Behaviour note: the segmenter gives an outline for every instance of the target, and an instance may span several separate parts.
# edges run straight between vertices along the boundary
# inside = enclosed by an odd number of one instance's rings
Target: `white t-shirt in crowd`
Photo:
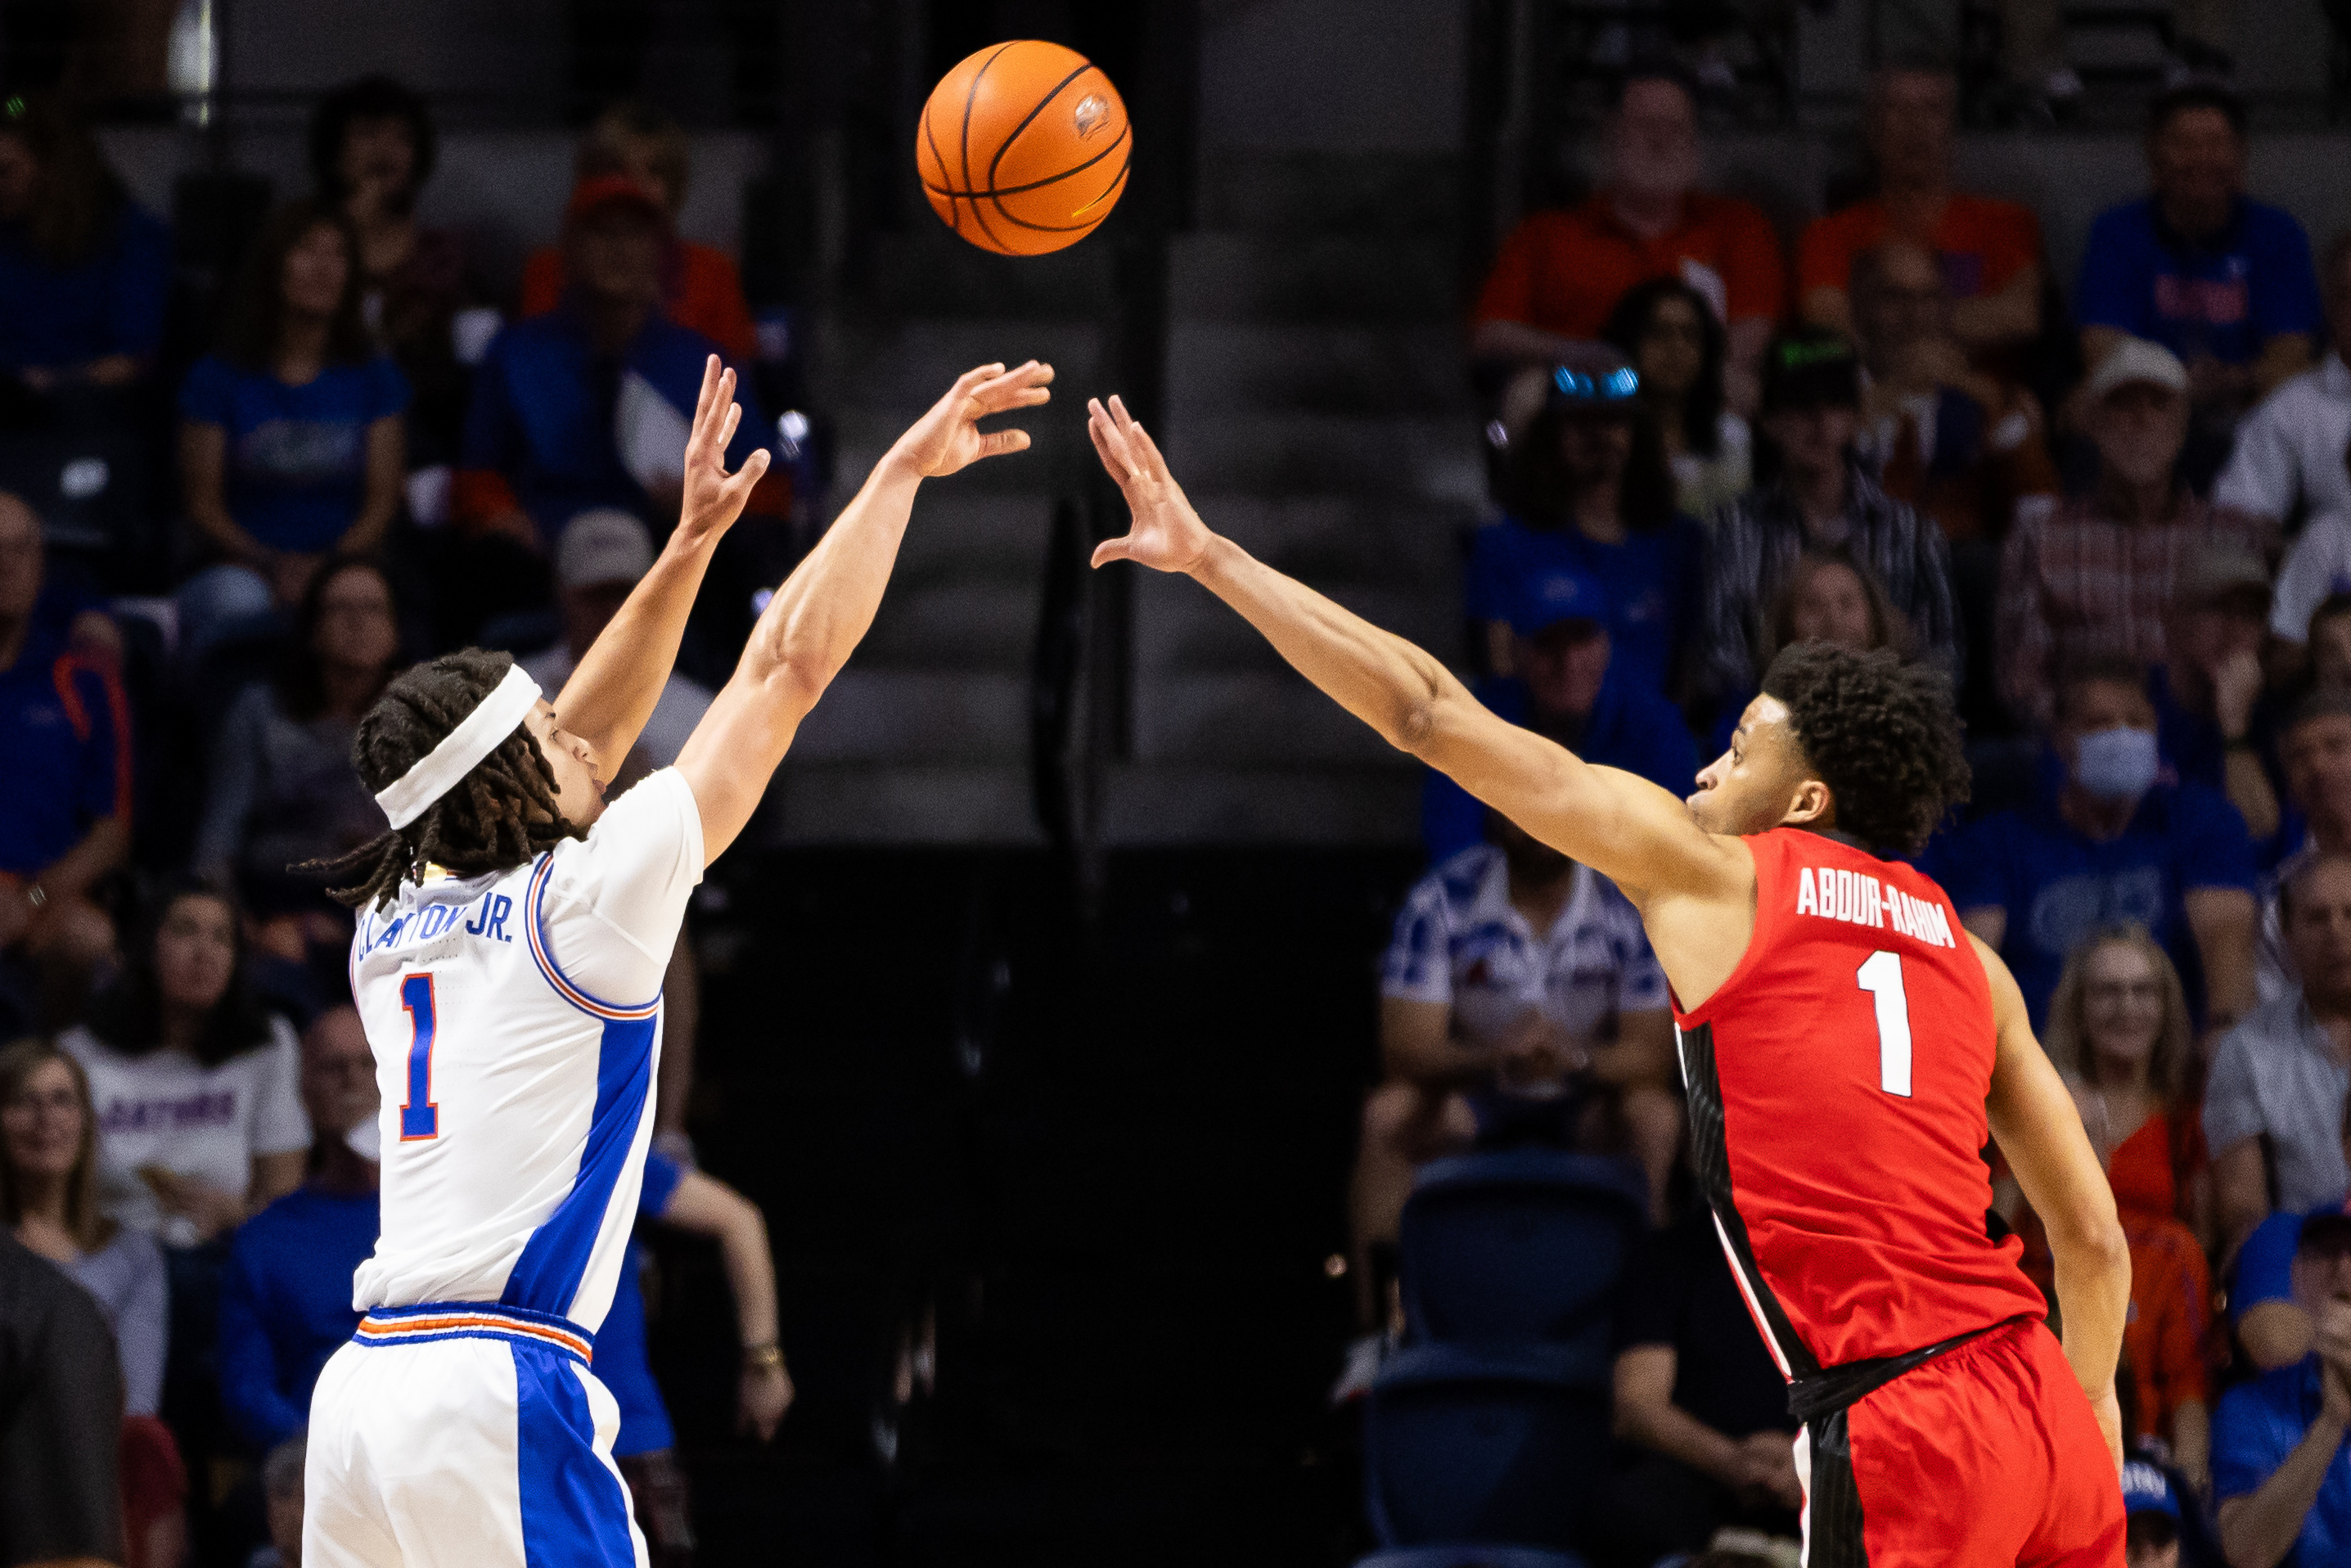
[[[177,1049],[161,1048],[137,1057],[120,1052],[80,1027],[61,1035],[57,1044],[81,1064],[89,1077],[98,1121],[98,1169],[101,1207],[117,1223],[154,1235],[168,1245],[193,1245],[198,1237],[186,1217],[167,1216],[139,1171],[155,1166],[242,1198],[248,1192],[254,1157],[307,1150],[312,1134],[300,1101],[298,1045],[294,1030],[282,1017],[271,1017],[268,1041],[208,1068]]]
[[[674,766],[685,743],[713,703],[714,694],[701,684],[674,671],[667,679],[637,743],[653,769]],[[577,667],[566,645],[560,644],[518,662],[551,701]]]
[[[2311,616],[2320,603],[2335,592],[2351,591],[2351,521],[2340,513],[2312,515],[2282,563],[2273,592],[2270,628],[2277,636],[2298,644],[2306,642]]]

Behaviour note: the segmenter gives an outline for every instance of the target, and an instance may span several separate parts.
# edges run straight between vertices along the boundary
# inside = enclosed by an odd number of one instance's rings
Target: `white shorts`
[[[589,1370],[589,1337],[560,1319],[482,1303],[439,1303],[370,1312],[356,1338],[330,1357],[315,1388],[308,1435],[302,1557],[310,1568],[647,1568],[647,1553],[610,1450],[620,1421],[616,1402]]]

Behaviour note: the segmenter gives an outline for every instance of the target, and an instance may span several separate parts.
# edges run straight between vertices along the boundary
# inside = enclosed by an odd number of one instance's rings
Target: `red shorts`
[[[2022,1320],[1976,1338],[1906,1373],[1848,1408],[1811,1422],[1798,1440],[1798,1469],[1806,1484],[1807,1568],[2121,1568],[2126,1522],[2118,1477],[2091,1407],[2056,1340],[2038,1320]]]

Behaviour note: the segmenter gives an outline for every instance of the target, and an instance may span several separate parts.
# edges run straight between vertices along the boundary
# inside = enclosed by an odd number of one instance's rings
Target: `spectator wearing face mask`
[[[1605,622],[1606,592],[1590,575],[1561,570],[1523,591],[1510,617],[1512,677],[1481,682],[1481,696],[1493,710],[1554,740],[1585,761],[1638,774],[1677,794],[1687,792],[1698,762],[1681,713],[1643,676],[1621,666]],[[1442,862],[1482,841],[1487,809],[1447,776],[1430,769],[1423,791],[1423,828],[1432,863]]]
[[[1609,350],[1551,370],[1542,382],[1542,407],[1512,445],[1510,514],[1479,530],[1472,543],[1464,606],[1486,635],[1484,653],[1492,674],[1511,674],[1513,621],[1521,603],[1574,604],[1579,613],[1598,613],[1626,675],[1662,692],[1677,685],[1678,654],[1696,612],[1707,548],[1704,528],[1676,509],[1672,486],[1654,429],[1641,418],[1637,371]],[[1594,580],[1603,596],[1578,598]]]
[[[2142,668],[2126,662],[2085,663],[2064,681],[2048,742],[2044,789],[2030,808],[1992,813],[1947,837],[1930,851],[1930,871],[1946,889],[1969,928],[2007,960],[2039,1029],[2069,954],[2105,925],[2137,925],[2148,929],[2179,971],[2194,1014],[2216,1029],[2234,1022],[2252,1006],[2255,863],[2241,817],[2221,794],[2202,785],[2161,781],[2156,716]]]
[[[1754,406],[1757,362],[1785,305],[1786,277],[1778,237],[1765,215],[1750,203],[1701,191],[1697,83],[1681,65],[1661,57],[1636,62],[1625,71],[1606,130],[1608,173],[1602,190],[1577,209],[1532,214],[1505,241],[1473,309],[1472,355],[1481,361],[1552,364],[1570,358],[1599,335],[1620,297],[1636,284],[1659,277],[1678,277],[1703,297],[1727,333],[1723,389],[1732,409],[1743,412]]]
[[[2022,517],[2008,537],[2001,561],[1999,630],[2001,693],[2017,716],[2037,729],[2052,723],[2059,672],[2085,660],[2124,658],[2147,666],[2166,663],[2165,620],[2184,571],[2209,545],[2231,545],[2259,560],[2268,560],[2274,533],[2259,517],[2208,506],[2179,482],[2179,457],[2188,430],[2189,373],[2175,354],[2156,344],[2135,340],[2113,350],[2084,390],[2088,423],[2100,456],[2095,490],[2069,499],[2046,516]]]
[[[2298,990],[2258,1008],[2218,1042],[2205,1095],[2203,1123],[2213,1160],[2215,1197],[2222,1250],[2233,1249],[2273,1207],[2300,1211],[2337,1201],[2351,1182],[2340,1139],[2346,1094],[2351,1089],[2351,859],[2321,853],[2302,863],[2279,886],[2281,926],[2298,981]]]
[[[1955,676],[1960,665],[1959,633],[1950,577],[1949,547],[1940,531],[1911,507],[1890,497],[1857,460],[1855,444],[1861,424],[1859,365],[1849,345],[1827,332],[1810,329],[1775,341],[1766,356],[1761,481],[1753,491],[1716,517],[1694,655],[1698,693],[1718,701],[1756,687],[1764,668],[1757,608],[1773,604],[1799,559],[1812,549],[1842,552],[1875,578],[1915,638],[1919,658]]]

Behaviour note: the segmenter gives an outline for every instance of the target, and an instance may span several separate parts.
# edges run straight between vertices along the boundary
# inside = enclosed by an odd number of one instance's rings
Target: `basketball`
[[[1126,110],[1114,85],[1081,55],[1051,42],[1019,40],[991,46],[963,59],[936,85],[925,107],[917,136],[917,166],[925,193],[942,222],[973,245],[1004,255],[1032,256],[1061,250],[1089,235],[1111,212],[1125,184],[1132,146]]]

